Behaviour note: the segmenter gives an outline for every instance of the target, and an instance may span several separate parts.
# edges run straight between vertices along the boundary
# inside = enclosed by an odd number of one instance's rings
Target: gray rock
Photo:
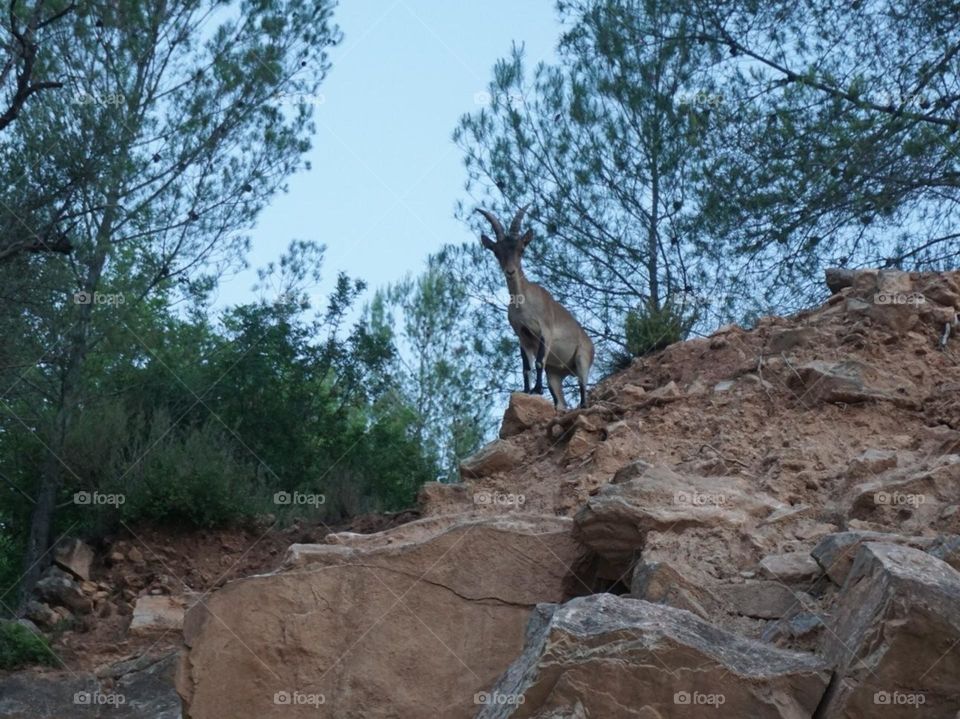
[[[832,582],[839,585],[843,584],[852,566],[856,555],[861,545],[866,542],[880,542],[905,545],[923,549],[930,547],[934,540],[924,537],[911,537],[890,533],[863,531],[847,531],[827,535],[811,550],[811,554]]]
[[[853,270],[842,268],[827,268],[825,271],[825,281],[828,288],[835,294],[839,293],[843,288],[850,287],[853,283],[855,274]]]
[[[760,567],[764,577],[786,583],[807,584],[811,583],[819,577],[822,571],[816,560],[806,550],[766,556],[760,562]]]
[[[809,717],[814,713],[831,675],[824,661],[811,654],[782,650],[723,631],[685,611],[640,600],[601,594],[574,599],[562,605],[540,605],[531,617],[523,652],[489,691],[476,719],[504,719],[508,717],[622,717],[626,706],[638,717],[750,717],[758,719]]]
[[[57,565],[81,580],[89,580],[91,567],[94,559],[94,552],[86,543],[79,539],[74,538],[62,540],[55,548],[53,555],[54,561]]]
[[[960,654],[954,651],[960,640],[960,573],[936,557],[909,546],[868,542],[860,547],[853,565],[837,599],[837,609],[821,639],[820,653],[835,666],[835,678],[818,717],[825,719],[884,716],[901,717],[954,717],[960,710],[958,679],[960,675]]]
[[[60,615],[56,613],[53,609],[46,604],[35,600],[29,600],[24,607],[24,613],[26,617],[34,622],[38,625],[49,629],[56,625],[60,620]]]
[[[810,597],[804,593],[792,590],[781,582],[766,580],[759,580],[736,584],[724,584],[713,587],[712,591],[723,603],[729,613],[738,614],[749,617],[767,619],[778,619],[812,604]]]
[[[92,608],[92,602],[83,592],[72,576],[55,566],[51,566],[37,583],[34,590],[35,594],[44,601],[50,604],[66,607],[79,613],[88,613]]]
[[[948,535],[943,537],[939,537],[927,551],[932,555],[940,559],[959,571],[960,571],[960,535]]]
[[[174,677],[177,659],[176,653],[143,659],[137,671],[117,674],[111,689],[102,683],[91,673],[59,672],[41,674],[31,671],[18,672],[0,677],[0,717],[7,719],[136,719],[181,719],[181,701],[174,688]]]

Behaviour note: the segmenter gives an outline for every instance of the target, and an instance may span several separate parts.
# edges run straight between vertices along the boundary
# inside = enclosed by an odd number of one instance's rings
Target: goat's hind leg
[[[548,386],[556,408],[562,412],[567,409],[563,394],[562,384],[563,380],[563,375],[552,373],[548,370],[547,375]]]
[[[580,407],[585,409],[588,405],[587,388],[587,384],[590,366],[581,356],[582,352],[576,357],[576,372],[578,379],[580,398]]]

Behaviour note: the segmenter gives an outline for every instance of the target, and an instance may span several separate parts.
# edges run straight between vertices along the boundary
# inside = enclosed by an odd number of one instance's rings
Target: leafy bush
[[[697,320],[696,314],[669,300],[658,307],[648,305],[638,307],[628,312],[624,321],[624,337],[626,350],[615,354],[607,361],[605,369],[609,374],[628,368],[634,358],[648,355],[663,349],[671,344],[684,340]]]
[[[22,557],[21,548],[11,535],[7,534],[7,529],[2,520],[0,520],[0,596],[14,596],[15,587],[19,579]]]
[[[649,355],[685,338],[696,319],[687,315],[672,302],[667,302],[659,307],[646,306],[628,312],[625,321],[625,337],[628,352],[635,357]]]
[[[170,428],[170,419],[161,412],[153,423],[147,441],[150,448],[128,471],[121,485],[107,490],[124,494],[124,502],[120,507],[121,516],[128,522],[144,520],[209,527],[231,523],[254,513],[254,506],[264,493],[258,487],[255,470],[250,463],[238,457],[235,443],[211,421],[203,425],[179,430]]]
[[[39,664],[51,665],[55,663],[55,656],[44,637],[36,635],[27,628],[15,622],[3,620],[0,624],[0,670],[14,670],[28,665]]]

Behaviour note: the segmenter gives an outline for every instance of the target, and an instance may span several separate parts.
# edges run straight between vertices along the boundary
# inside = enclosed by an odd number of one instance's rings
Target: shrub
[[[694,324],[695,318],[685,313],[671,302],[667,302],[659,307],[647,306],[628,311],[625,321],[625,337],[628,352],[634,357],[649,355],[685,338]]]
[[[4,522],[0,518],[0,595],[13,596],[19,580],[22,560],[21,548],[15,540],[9,534]]]
[[[262,493],[257,486],[255,470],[250,463],[238,457],[236,445],[212,422],[182,430],[170,430],[167,418],[159,417],[151,429],[151,448],[127,475],[123,485],[114,490],[123,494],[126,499],[119,509],[127,522],[142,520],[207,527],[228,524],[254,513],[252,508]]]
[[[27,665],[40,664],[51,665],[55,664],[55,656],[46,639],[34,633],[26,627],[13,621],[0,621],[0,669],[5,670],[17,669]]]
[[[606,373],[614,373],[628,368],[635,358],[649,355],[686,338],[697,319],[696,314],[669,300],[658,307],[640,306],[627,312],[624,322],[624,338],[625,350],[613,353],[604,366]]]

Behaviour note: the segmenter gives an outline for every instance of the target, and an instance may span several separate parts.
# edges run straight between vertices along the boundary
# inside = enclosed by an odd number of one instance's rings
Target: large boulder
[[[470,717],[475,713],[474,693],[492,684],[521,650],[528,614],[539,601],[558,601],[589,589],[573,576],[583,551],[572,538],[570,518],[516,514],[482,519],[427,518],[369,537],[337,535],[335,544],[294,546],[285,571],[233,581],[187,612],[184,635],[188,648],[177,683],[191,719],[234,717],[309,717],[418,719],[425,716]]]
[[[956,651],[960,638],[960,573],[934,556],[907,546],[869,542],[861,546],[837,600],[837,607],[822,638],[821,652],[836,668],[836,674],[821,714],[822,719],[837,719],[849,717],[954,717],[960,710],[960,655]]]
[[[782,650],[720,630],[689,612],[636,599],[601,594],[575,599],[561,606],[541,606],[531,619],[524,652],[492,688],[477,695],[477,702],[483,705],[476,719],[583,717],[740,717],[794,719],[812,716],[827,686],[831,674],[825,663],[814,655]]]
[[[646,534],[653,530],[678,532],[694,527],[746,528],[775,510],[779,503],[760,491],[746,479],[734,476],[702,476],[678,473],[666,467],[635,463],[618,472],[613,482],[602,487],[576,516],[577,536],[590,548],[611,561],[628,561],[643,547]]]

